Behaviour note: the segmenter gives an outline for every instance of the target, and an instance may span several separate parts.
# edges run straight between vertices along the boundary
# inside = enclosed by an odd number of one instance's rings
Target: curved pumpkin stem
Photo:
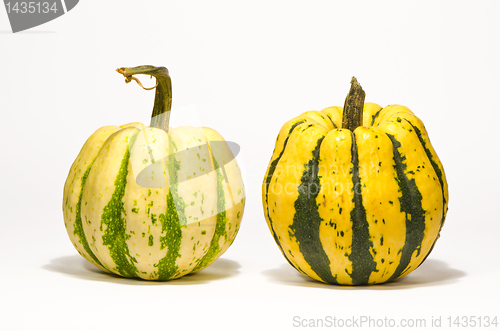
[[[124,76],[127,84],[132,80],[134,80],[143,88],[147,90],[156,88],[155,94],[155,98],[151,120],[150,127],[154,127],[162,129],[168,133],[169,127],[169,122],[172,100],[172,92],[171,79],[167,68],[163,67],[157,67],[149,65],[142,65],[144,66],[130,67],[132,68],[124,67],[115,70]],[[140,74],[149,75],[156,78],[157,83],[155,87],[151,88],[144,88],[138,79],[132,76]]]
[[[354,131],[358,126],[362,126],[363,120],[363,109],[365,97],[365,93],[361,86],[358,82],[355,77],[352,77],[350,90],[346,98],[343,110],[342,128],[348,129]]]

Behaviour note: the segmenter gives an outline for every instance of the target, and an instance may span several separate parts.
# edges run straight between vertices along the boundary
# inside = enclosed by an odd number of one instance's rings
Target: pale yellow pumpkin
[[[171,99],[170,78],[165,68],[143,66],[132,68],[123,68],[119,71],[130,81],[136,73],[156,76],[158,82],[151,128],[139,123],[133,123],[121,126],[108,126],[98,129],[86,142],[71,168],[64,188],[63,213],[68,234],[78,252],[100,269],[126,277],[163,280],[174,279],[206,267],[226,251],[235,238],[243,215],[245,196],[242,178],[236,159],[222,136],[213,129],[189,127],[168,128],[168,119]]]

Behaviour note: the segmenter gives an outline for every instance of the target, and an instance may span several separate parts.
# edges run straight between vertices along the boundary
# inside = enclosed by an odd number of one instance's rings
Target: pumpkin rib
[[[413,112],[408,108],[407,107],[396,104],[392,104],[387,106],[382,109],[381,109],[379,114],[375,120],[373,126],[376,127],[382,126],[382,124],[394,116],[403,116],[403,117],[408,114],[413,115]]]
[[[137,128],[140,134],[129,148],[132,154],[129,163],[130,172],[127,178],[127,190],[123,199],[126,213],[127,231],[131,236],[127,242],[129,250],[137,261],[136,265],[140,272],[137,276],[144,279],[166,280],[179,277],[184,267],[180,258],[181,253],[180,249],[185,248],[186,238],[189,238],[186,217],[181,217],[186,204],[179,194],[179,186],[183,182],[179,170],[182,160],[178,158],[183,154],[179,154],[174,140],[176,136],[174,130],[170,136],[163,130],[156,128],[146,127],[140,123]],[[135,177],[138,173],[142,176],[142,181]],[[151,176],[151,183],[143,179]]]
[[[293,222],[289,227],[291,231],[291,236],[295,237],[300,251],[308,264],[321,281],[334,284],[338,283],[331,272],[330,265],[330,259],[324,250],[320,240],[320,224],[323,221],[318,212],[316,203],[316,199],[320,190],[318,174],[320,148],[324,137],[320,137],[317,141],[317,145],[312,152],[312,158],[304,166],[304,170],[300,180],[300,184],[298,188],[299,194],[294,204],[295,214],[293,218]]]
[[[88,138],[70,169],[68,177],[66,181],[63,193],[64,198],[63,211],[65,226],[69,236],[74,246],[80,254],[98,268],[104,271],[108,271],[101,263],[92,251],[90,247],[89,241],[83,229],[83,222],[81,214],[82,197],[88,175],[103,145],[109,136],[116,132],[119,128],[115,126],[106,126],[97,130]],[[86,166],[87,167],[82,169],[80,165]],[[83,169],[85,169],[82,176],[81,174]]]
[[[303,273],[288,257],[283,249],[275,230],[273,226],[273,221],[270,215],[269,210],[269,197],[268,195],[269,187],[277,166],[283,155],[286,149],[289,139],[296,127],[306,122],[303,120],[299,120],[292,124],[284,141],[281,149],[279,149],[279,155],[275,159],[271,161],[270,165],[268,168],[263,187],[263,202],[266,221],[267,219],[268,226],[277,245],[285,258],[289,263],[291,265],[299,271]],[[278,145],[277,145],[274,154],[278,149]],[[281,135],[278,135],[278,142]],[[280,133],[284,131],[282,129]]]
[[[326,115],[331,122],[333,126],[333,130],[334,129],[342,128],[342,107],[335,106],[333,107],[329,107],[325,108],[322,110],[320,112]]]
[[[374,126],[375,121],[378,117],[383,109],[382,107],[373,115],[372,116],[370,124],[370,126]]]
[[[213,153],[214,149],[213,142],[219,142],[224,141],[224,138],[216,131],[212,129],[203,127],[203,130],[210,150],[213,155],[213,159],[217,161],[217,166],[214,167],[215,170],[220,164],[219,170],[221,175],[220,180],[220,195],[225,199],[225,206],[220,208],[226,215],[221,215],[220,219],[225,221],[222,234],[219,238],[220,246],[215,257],[212,261],[214,261],[224,253],[232,242],[234,241],[239,230],[239,221],[243,215],[245,202],[246,198],[244,192],[244,184],[240,175],[240,170],[232,151],[226,144],[222,148],[220,144],[215,145],[217,153]]]
[[[447,200],[448,190],[446,180],[443,167],[437,155],[432,146],[428,141],[428,137],[425,128],[419,119],[414,116],[414,119],[411,119],[419,123],[414,125],[408,118],[404,118],[411,126],[414,130],[435,172],[440,184],[441,188],[443,205],[440,225],[438,234],[434,240],[428,252],[420,264],[424,262],[432,251],[440,236],[440,232],[444,224],[447,210],[448,198]],[[422,130],[417,126],[418,124],[422,129]],[[423,139],[425,135],[426,139]]]
[[[178,172],[181,167],[181,161],[176,159],[178,149],[173,137],[169,137],[168,141],[170,153],[167,158],[166,166],[168,177],[168,193],[166,199],[166,208],[165,213],[159,215],[158,219],[161,225],[161,233],[165,235],[160,237],[161,249],[167,249],[165,256],[159,260],[156,266],[158,270],[158,280],[165,280],[177,278],[179,270],[177,263],[177,259],[181,257],[179,253],[183,237],[182,228],[187,226],[187,220],[185,216],[185,211],[186,203],[179,194],[179,185]]]
[[[243,215],[243,208],[245,204],[245,199],[243,182],[239,176],[240,170],[231,149],[226,145],[220,148],[220,144],[213,146],[213,142],[217,142],[224,141],[224,138],[215,130],[208,128],[202,128],[207,141],[214,165],[214,169],[217,169],[217,174],[218,181],[217,185],[218,191],[217,195],[221,197],[218,201],[218,212],[216,221],[221,223],[219,232],[215,232],[219,234],[217,241],[217,250],[214,250],[214,258],[210,261],[206,259],[202,269],[217,259],[223,254],[234,240],[239,230],[239,220]],[[215,146],[217,153],[214,153]],[[198,270],[195,267],[194,271]]]
[[[165,213],[159,214],[158,219],[161,225],[161,233],[165,235],[159,237],[160,245],[160,249],[166,249],[166,253],[164,257],[160,259],[156,265],[157,271],[156,275],[158,280],[166,280],[176,278],[179,271],[179,268],[177,264],[177,259],[181,257],[179,253],[183,237],[182,228],[186,225],[182,225],[178,215],[183,212],[176,209],[176,203],[171,189],[166,198],[166,208]]]
[[[308,121],[299,117],[298,117],[290,121],[285,124],[278,135],[276,144],[271,161],[266,174],[263,188],[264,190],[264,196],[267,194],[268,188],[277,165],[283,154],[286,148],[289,138],[297,126]],[[278,154],[275,158],[273,157]],[[290,128],[287,127],[290,126]]]
[[[446,179],[444,173],[444,169],[437,155],[432,146],[428,141],[428,137],[424,127],[422,123],[417,119],[419,118],[414,117],[418,124],[414,124],[407,117],[403,118],[410,124],[415,131],[420,143],[424,149],[427,156],[435,172],[440,183],[443,197],[443,204],[445,207],[447,204],[447,194],[448,196]],[[443,210],[443,224],[444,222],[446,207]],[[417,125],[421,126],[422,130],[417,126]],[[426,137],[426,139],[423,138]]]
[[[338,129],[339,128],[334,121],[333,117],[332,117],[331,113],[326,113],[327,118],[328,117],[332,124],[334,129]]]
[[[396,165],[397,179],[401,193],[400,201],[401,205],[401,211],[406,214],[406,237],[405,242],[401,250],[401,257],[400,262],[394,273],[389,279],[389,281],[401,277],[404,273],[408,272],[411,267],[410,263],[413,255],[416,251],[416,256],[420,255],[422,240],[423,242],[425,227],[425,212],[421,206],[422,196],[413,178],[411,179],[406,176],[405,171],[408,168],[404,162],[405,158],[397,149],[402,145],[392,134],[386,133],[393,143],[394,159]]]
[[[396,181],[395,163],[393,157],[393,145],[391,141],[380,128],[372,127],[358,127],[355,132],[358,155],[360,184],[357,190],[361,193],[363,205],[365,209],[367,222],[369,223],[369,239],[371,243],[370,251],[376,264],[368,278],[367,284],[384,282],[394,273],[400,258],[399,252],[405,239],[405,217],[400,208],[398,185]]]
[[[117,273],[116,269],[120,263],[123,263],[123,270],[129,269],[125,266],[131,262],[125,257],[126,253],[120,251],[124,246],[121,236],[126,235],[126,231],[121,215],[123,208],[120,198],[126,184],[128,171],[127,167],[123,168],[123,161],[128,151],[128,138],[130,133],[134,131],[133,127],[119,130],[108,136],[98,153],[86,180],[85,186],[82,191],[81,213],[82,217],[82,226],[89,242],[90,248],[101,264],[107,271]],[[118,224],[108,226],[107,221],[117,218]],[[98,186],[103,188],[99,195],[92,193]],[[101,175],[111,179],[108,181],[102,181],[98,179]],[[119,156],[111,160],[105,156],[112,155]],[[113,251],[113,255],[109,253],[109,248]],[[104,240],[108,245],[103,245]],[[118,240],[116,245],[114,239]],[[106,232],[107,236],[103,238]],[[105,257],[107,251],[107,259]]]
[[[314,278],[321,281],[321,279],[311,268],[310,264],[306,261],[299,248],[299,244],[296,239],[291,233],[292,231],[289,226],[293,224],[294,211],[295,209],[294,205],[300,194],[298,187],[306,167],[311,158],[310,153],[316,148],[318,139],[323,138],[327,131],[323,126],[311,123],[306,121],[295,128],[290,136],[283,154],[277,166],[268,188],[268,197],[269,219],[279,218],[281,221],[276,227],[274,221],[272,224],[273,228],[276,232],[278,241],[281,245],[284,253],[288,260],[292,261],[295,268],[299,271],[307,275],[314,274]],[[292,183],[294,184],[281,186],[280,182]],[[311,137],[305,141],[303,137]],[[286,215],[286,222],[282,219]]]
[[[381,112],[383,108],[379,105],[375,103],[367,102],[366,101],[363,105],[363,118],[362,125],[360,126],[369,127],[373,127],[372,122],[378,117]]]
[[[371,240],[365,207],[363,206],[362,185],[360,177],[360,171],[358,153],[358,147],[356,143],[356,138],[355,133],[352,133],[352,148],[351,152],[353,168],[352,167],[353,200],[354,208],[351,210],[350,217],[352,224],[352,244],[351,253],[348,258],[352,261],[352,271],[351,276],[353,285],[367,284],[371,273],[376,270],[377,263],[375,262],[371,253],[373,248],[373,244]]]
[[[333,122],[331,121],[330,117],[323,113],[319,111],[307,111],[300,115],[300,117],[308,119],[315,124],[319,125],[326,129],[327,130],[332,130],[335,126]]]
[[[226,234],[225,224],[227,223],[226,210],[226,204],[224,191],[223,186],[224,177],[217,161],[212,153],[212,157],[216,171],[217,179],[217,212],[215,229],[214,236],[213,236],[208,250],[204,257],[202,258],[193,270],[195,271],[203,268],[207,266],[219,252],[221,249],[219,245],[219,239]]]
[[[93,164],[94,164],[95,158],[94,159],[85,172],[81,179],[81,184],[79,197],[76,206],[76,212],[74,226],[74,230],[73,234],[79,238],[80,243],[85,251],[91,259],[91,262],[96,262],[93,264],[98,264],[101,268],[105,268],[98,259],[95,255],[90,248],[90,246],[83,230],[82,224],[81,211],[81,204],[83,193],[83,189],[85,185],[86,180],[91,169]]]
[[[127,232],[126,220],[123,216],[127,214],[124,208],[123,198],[125,194],[127,183],[127,176],[129,171],[130,147],[139,133],[135,130],[127,147],[114,182],[115,189],[109,201],[104,208],[101,215],[100,226],[103,232],[102,239],[103,246],[108,246],[109,252],[112,259],[115,264],[113,270],[122,276],[132,278],[137,276],[138,269],[134,264],[138,262],[130,253],[126,240],[131,237]],[[106,227],[103,229],[103,224]]]
[[[318,176],[320,181],[320,193],[316,199],[317,209],[322,220],[319,231],[321,243],[330,260],[330,270],[338,283],[351,284],[352,262],[349,258],[352,246],[352,232],[350,224],[350,213],[354,208],[352,184],[352,158],[350,154],[352,147],[352,136],[350,131],[345,129],[338,129],[328,132],[321,145]]]
[[[415,117],[410,112],[394,114],[385,120],[383,126],[387,133],[392,134],[399,143],[399,150],[401,154],[405,156],[405,167],[404,174],[409,180],[413,181],[415,186],[420,193],[421,198],[418,202],[424,212],[423,217],[425,225],[422,231],[423,237],[418,249],[412,257],[410,263],[413,267],[404,271],[401,276],[404,276],[419,266],[425,259],[439,234],[444,208],[443,201],[442,188],[435,171],[431,164],[424,146],[420,142],[417,133],[412,126],[404,119],[407,117]],[[420,254],[421,250],[426,253],[424,255]],[[411,215],[413,225],[413,221],[414,215]]]

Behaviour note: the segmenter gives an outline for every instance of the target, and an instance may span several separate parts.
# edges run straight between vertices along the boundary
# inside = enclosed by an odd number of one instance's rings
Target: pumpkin
[[[218,132],[210,128],[181,127],[169,128],[171,101],[171,81],[166,67],[140,66],[132,68],[121,68],[116,71],[126,76],[126,83],[135,80],[140,83],[133,75],[144,74],[155,76],[157,83],[151,125],[147,127],[140,123],[132,123],[120,126],[105,126],[94,132],[86,142],[72,165],[64,187],[63,198],[64,222],[70,239],[79,253],[98,268],[124,277],[151,280],[171,280],[205,268],[225,252],[232,243],[239,229],[245,202],[244,188],[239,167],[227,143]]]
[[[263,209],[270,231],[286,260],[298,271],[320,282],[344,285],[376,284],[391,281],[409,274],[423,262],[434,247],[444,222],[448,204],[448,188],[443,167],[431,143],[423,123],[406,106],[390,105],[384,108],[374,103],[364,103],[364,92],[354,77],[344,107],[331,107],[318,111],[308,111],[286,122],[281,129],[263,183]]]

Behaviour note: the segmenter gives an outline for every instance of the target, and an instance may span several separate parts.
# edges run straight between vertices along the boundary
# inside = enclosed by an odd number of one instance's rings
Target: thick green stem
[[[343,110],[342,128],[348,129],[354,131],[357,127],[362,126],[363,120],[363,110],[365,95],[365,93],[358,82],[355,77],[352,77],[350,90],[346,98]]]
[[[169,122],[172,99],[172,91],[171,80],[167,68],[163,67],[158,67],[146,65],[129,68],[123,67],[116,70],[125,77],[127,83],[135,79],[142,88],[142,84],[133,76],[140,74],[154,76],[157,81],[154,104],[151,119],[150,127],[154,127],[162,129],[168,133],[169,127]]]

